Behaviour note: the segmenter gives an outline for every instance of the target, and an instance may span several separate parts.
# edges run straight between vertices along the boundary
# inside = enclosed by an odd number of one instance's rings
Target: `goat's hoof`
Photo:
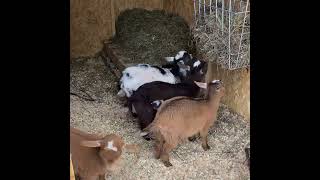
[[[196,136],[191,136],[193,137],[189,137],[188,140],[192,142],[193,142],[197,139]]]
[[[174,166],[168,161],[163,161],[164,165],[167,167]]]
[[[205,151],[210,150],[212,148],[208,145],[204,146],[202,146]]]

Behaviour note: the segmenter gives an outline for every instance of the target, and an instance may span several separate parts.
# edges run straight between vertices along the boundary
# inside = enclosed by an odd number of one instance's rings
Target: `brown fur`
[[[160,158],[166,166],[171,166],[171,163],[169,161],[169,152],[176,147],[179,143],[184,142],[187,138],[199,133],[202,140],[202,146],[204,150],[210,149],[207,143],[207,136],[209,128],[211,127],[216,119],[217,115],[217,111],[219,106],[220,100],[224,93],[224,86],[223,88],[220,82],[215,84],[211,83],[208,86],[208,99],[202,99],[200,98],[196,99],[185,97],[176,97],[163,102],[163,104],[159,108],[154,121],[145,129],[150,131],[155,137],[156,141],[156,158]]]
[[[115,165],[117,165],[119,160],[122,153],[123,147],[132,147],[136,145],[125,145],[125,144],[121,137],[115,134],[111,134],[104,136],[93,134],[88,134],[77,129],[70,127],[70,144],[72,160],[74,167],[75,174],[83,180],[91,180],[100,178],[104,179],[104,176],[107,171],[112,171]],[[117,152],[109,149],[104,149],[108,146],[108,141],[113,141],[113,147],[117,147]],[[99,142],[100,145],[96,147],[88,147],[88,144],[92,144],[92,142]]]

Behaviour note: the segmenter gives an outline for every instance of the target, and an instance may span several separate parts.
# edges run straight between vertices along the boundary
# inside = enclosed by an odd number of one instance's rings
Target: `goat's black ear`
[[[163,68],[169,68],[167,69],[172,68],[175,66],[175,65],[171,63],[168,63],[161,66]]]

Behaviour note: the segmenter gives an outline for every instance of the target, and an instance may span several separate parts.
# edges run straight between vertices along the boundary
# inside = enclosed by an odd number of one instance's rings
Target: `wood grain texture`
[[[229,70],[221,68],[220,66],[213,62],[210,62],[206,76],[206,82],[208,82],[216,79],[220,79],[225,84],[226,90],[225,96],[222,99],[222,103],[226,104],[230,108],[235,112],[243,116],[246,120],[250,121],[250,69],[242,68],[244,69]]]
[[[112,30],[111,7],[111,0],[90,0],[86,1],[76,0],[71,0],[70,3],[71,8],[70,11],[70,35],[71,57],[92,56],[102,48],[102,41],[112,36]]]

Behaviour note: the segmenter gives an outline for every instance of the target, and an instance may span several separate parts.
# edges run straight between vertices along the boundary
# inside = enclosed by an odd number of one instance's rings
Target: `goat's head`
[[[221,80],[214,80],[209,83],[205,83],[199,82],[194,81],[200,88],[207,89],[209,95],[213,95],[217,94],[218,95],[223,96],[225,92],[225,86],[224,88],[223,84]]]
[[[191,60],[192,62],[192,55],[187,52],[188,51],[182,50],[180,51],[173,57],[166,57],[164,58],[167,62],[172,63],[182,62],[182,63],[190,66],[192,64]]]
[[[113,134],[109,134],[111,135],[106,135],[103,139],[97,140],[90,140],[92,141],[86,140],[81,142],[81,145],[86,147],[97,148],[99,149],[99,153],[100,157],[109,162],[111,162],[117,159],[121,156],[122,152],[122,149],[124,145],[124,140],[123,142],[122,138],[117,135]]]
[[[204,81],[207,70],[208,64],[207,62],[201,60],[197,60],[195,61],[194,61],[193,65],[190,71],[187,75],[186,81],[187,80],[196,81],[200,81],[200,82]]]
[[[183,81],[189,81],[187,80],[196,81],[203,81],[205,75],[207,71],[208,63],[204,61],[193,58],[191,54],[190,54],[186,51],[182,50],[177,53],[174,57],[165,57],[165,60],[170,63],[169,64],[164,66],[172,68],[176,70],[173,71],[178,71],[174,74],[178,73],[179,78]]]

